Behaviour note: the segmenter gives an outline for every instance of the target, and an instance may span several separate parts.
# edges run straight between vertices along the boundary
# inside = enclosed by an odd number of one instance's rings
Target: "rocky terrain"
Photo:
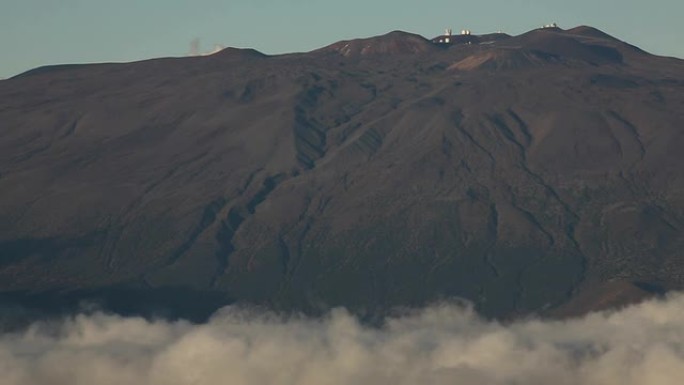
[[[41,310],[68,307],[88,298],[121,312],[149,312],[201,319],[222,305],[238,301],[313,313],[343,305],[360,314],[377,314],[397,306],[416,306],[457,297],[470,300],[486,316],[509,317],[532,314],[564,316],[620,305],[684,286],[684,60],[654,56],[590,27],[569,29],[540,29],[515,37],[501,35],[470,44],[438,45],[420,36],[401,32],[339,43],[307,53],[268,56],[252,50],[228,49],[207,57],[159,59],[133,63],[42,67],[0,82],[0,304]]]

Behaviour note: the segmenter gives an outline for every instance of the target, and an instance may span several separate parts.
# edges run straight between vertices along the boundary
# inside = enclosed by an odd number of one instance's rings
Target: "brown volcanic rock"
[[[207,57],[39,69],[0,83],[0,290],[4,293],[99,293],[152,293],[171,288],[307,311],[340,305],[371,312],[458,296],[472,300],[484,314],[502,316],[544,311],[574,299],[571,313],[641,297],[632,281],[675,290],[683,287],[684,175],[681,170],[684,141],[684,64],[679,60],[654,57],[611,38],[571,31],[538,31],[490,43],[439,48],[423,38],[403,33],[341,43],[307,54],[265,56],[254,52],[229,50]],[[589,301],[584,284],[605,289],[607,301]],[[613,279],[626,283],[613,296]],[[193,295],[186,295],[183,303],[197,301]]]
[[[363,39],[357,39],[349,41],[342,41],[316,51],[314,52],[335,52],[347,57],[354,57],[370,55],[387,55],[410,54],[424,54],[438,50],[430,41],[419,35],[398,31],[394,31],[385,35]]]
[[[506,70],[528,68],[542,66],[559,61],[554,55],[545,54],[541,52],[530,51],[526,51],[518,49],[500,49],[498,50],[489,50],[476,53],[450,66],[449,69],[454,70],[468,71],[475,70]]]
[[[598,40],[593,38],[587,39],[580,36],[575,36],[565,31],[554,29],[543,29],[532,31],[508,40],[505,42],[510,46],[554,56],[565,61],[587,63],[596,65],[613,64],[620,64],[623,60],[622,54],[619,49],[614,46],[618,41],[611,38],[602,39]]]

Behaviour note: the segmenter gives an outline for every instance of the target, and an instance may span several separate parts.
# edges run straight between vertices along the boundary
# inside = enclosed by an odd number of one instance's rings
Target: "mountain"
[[[580,27],[568,30],[547,27],[517,36],[498,34],[441,44],[404,32],[338,43],[312,52],[270,56],[251,50],[228,49],[207,57],[170,58],[131,63],[41,67],[0,83],[0,304],[54,311],[90,299],[122,312],[151,312],[200,318],[223,305],[238,301],[313,313],[343,305],[360,314],[379,314],[397,306],[415,306],[458,297],[472,301],[481,313],[497,318],[537,314],[565,316],[623,304],[684,287],[684,152],[684,60],[654,56],[591,27]]]

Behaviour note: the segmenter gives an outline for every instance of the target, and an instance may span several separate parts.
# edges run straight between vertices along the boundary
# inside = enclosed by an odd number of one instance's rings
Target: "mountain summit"
[[[335,52],[347,57],[354,57],[370,55],[405,54],[423,54],[437,50],[435,45],[423,37],[418,35],[400,31],[394,31],[384,35],[371,38],[361,39],[357,39],[349,41],[342,41],[321,49],[314,52]]]
[[[0,300],[50,310],[88,299],[100,301],[115,310],[201,317],[234,300],[311,313],[342,305],[365,315],[457,297],[472,301],[483,315],[506,317],[535,313],[567,315],[619,305],[684,286],[684,176],[682,172],[684,139],[684,61],[650,55],[593,28],[541,29],[518,36],[473,37],[445,45],[405,32],[337,43],[309,53],[268,56],[249,50],[228,49],[212,56],[153,60],[136,63],[46,67],[0,82]]]

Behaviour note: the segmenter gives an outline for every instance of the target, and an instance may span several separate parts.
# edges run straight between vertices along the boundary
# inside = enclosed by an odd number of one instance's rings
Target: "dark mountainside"
[[[63,310],[87,298],[115,311],[201,318],[223,305],[237,301],[312,313],[343,305],[360,314],[378,314],[397,306],[413,306],[456,297],[470,299],[486,316],[511,317],[533,314],[564,316],[620,305],[684,286],[684,61],[654,56],[587,26],[569,30],[543,29],[513,37],[497,34],[471,38],[470,44],[438,45],[417,35],[397,32],[374,38],[341,42],[309,53],[268,56],[252,50],[228,49],[208,57],[162,59],[133,63],[43,67],[0,82],[0,301],[4,309],[27,307],[37,312]]]

